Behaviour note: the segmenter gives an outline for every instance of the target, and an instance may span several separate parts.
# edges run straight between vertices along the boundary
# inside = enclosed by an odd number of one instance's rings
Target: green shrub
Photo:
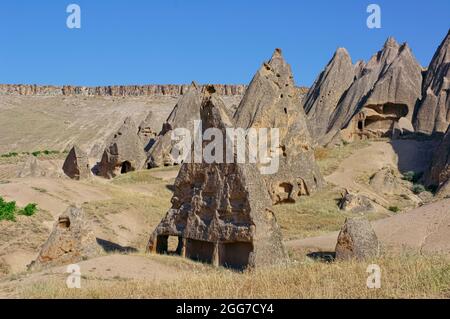
[[[7,202],[3,200],[4,199],[0,197],[0,221],[4,220],[11,221],[15,221],[16,204],[17,203],[13,201],[11,202]]]
[[[417,195],[418,194],[419,194],[426,191],[425,187],[423,185],[419,184],[415,184],[412,188],[412,192]]]
[[[5,158],[9,158],[18,156],[19,154],[15,152],[11,152],[6,154],[1,155],[1,157]]]
[[[16,214],[21,215],[28,216],[33,216],[37,211],[37,204],[31,203],[27,205],[22,209],[19,210],[16,205],[16,201],[6,202],[1,196],[0,198],[0,221],[4,220],[9,221],[15,221],[16,219]]]
[[[421,172],[418,173],[413,171],[408,171],[403,174],[403,179],[407,181],[409,181],[415,184],[416,183],[420,180],[423,175],[423,173]]]
[[[41,153],[41,151],[35,151],[31,153],[33,154],[32,155],[36,157],[40,155]]]
[[[390,206],[389,209],[390,211],[396,213],[400,211],[399,207],[397,206]]]
[[[32,216],[36,213],[37,209],[37,204],[33,203],[31,203],[27,205],[22,209],[20,210],[18,214],[21,215],[28,216]]]

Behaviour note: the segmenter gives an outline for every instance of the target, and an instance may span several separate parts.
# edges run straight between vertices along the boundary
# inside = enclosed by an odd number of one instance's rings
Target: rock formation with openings
[[[383,49],[371,58],[367,64],[360,64],[357,69],[354,82],[344,94],[332,115],[327,130],[327,135],[322,139],[321,144],[326,144],[336,139],[336,135],[340,134],[345,140],[351,141],[356,138],[365,138],[387,136],[392,136],[395,126],[401,119],[411,124],[416,104],[421,99],[422,68],[416,60],[407,44],[400,45],[391,37],[385,43]]]
[[[40,162],[35,156],[31,155],[29,155],[26,159],[22,166],[19,169],[17,175],[18,178],[33,177],[40,177],[47,176],[49,173],[46,169],[41,166]]]
[[[175,189],[172,199],[172,207],[150,237],[148,248],[149,252],[168,253],[168,237],[173,236],[178,238],[177,253],[185,257],[219,266],[240,269],[281,262],[286,258],[280,231],[274,214],[271,210],[272,204],[256,164],[240,164],[236,162],[236,154],[234,163],[183,163],[174,185]],[[200,112],[204,131],[209,128],[219,129],[225,135],[225,131],[231,124],[223,103],[214,92],[214,88],[210,87],[203,95]],[[221,147],[225,151],[225,141],[219,138],[213,141],[217,152]],[[203,141],[203,150],[209,143]]]
[[[131,117],[127,117],[119,130],[115,133],[110,142],[108,147],[104,151],[101,161],[98,166],[99,175],[108,178],[112,178],[121,174],[126,173],[143,168],[146,159],[146,155],[141,140],[138,135],[138,129]]]
[[[86,153],[77,146],[75,144],[69,152],[63,165],[63,170],[66,175],[72,179],[76,180],[80,180],[90,178],[91,174],[88,157]]]
[[[52,232],[47,240],[42,247],[37,259],[30,265],[30,268],[65,265],[75,263],[90,258],[98,256],[102,253],[102,249],[98,244],[89,224],[86,220],[82,209],[75,207],[69,207],[58,219],[53,228]]]
[[[153,117],[153,113],[151,110],[146,117],[141,123],[138,128],[138,134],[144,147],[144,151],[149,151],[153,144],[154,144],[157,134],[157,132],[153,130],[152,126],[151,125],[151,121]]]
[[[440,133],[445,133],[450,123],[450,35],[450,29],[445,38],[437,50],[428,68],[423,83],[423,98],[421,104],[418,109],[415,121],[415,127],[417,131],[425,134]]]
[[[174,159],[171,155],[172,149],[176,142],[172,140],[172,131],[178,128],[188,129],[193,137],[194,135],[194,121],[200,120],[200,108],[202,87],[193,82],[186,93],[180,99],[165,122],[161,131],[157,137],[155,142],[149,152],[148,163],[148,167],[153,167],[168,166],[176,164]]]
[[[233,118],[235,127],[245,129],[278,128],[280,143],[278,148],[279,158],[279,170],[274,174],[263,176],[273,203],[294,202],[301,196],[309,195],[324,186],[324,180],[316,163],[310,135],[307,125],[306,116],[299,99],[298,92],[295,88],[291,69],[282,56],[281,50],[276,49],[270,61],[266,63],[261,67],[252,80]]]
[[[353,82],[357,68],[352,63],[351,58],[346,49],[340,47],[335,53],[326,67],[320,74],[313,84],[304,100],[304,108],[307,115],[310,133],[315,140],[319,140],[326,133],[331,117],[341,98]]]
[[[369,221],[365,218],[357,217],[359,218],[350,218],[346,219],[345,223],[338,237],[336,248],[336,259],[341,260],[351,260],[349,259],[364,260],[374,257],[377,257],[379,253],[379,241]]]
[[[441,197],[450,196],[450,126],[442,141],[436,151],[433,157],[432,162],[429,169],[426,173],[424,178],[426,186],[437,188],[438,192],[437,194]]]

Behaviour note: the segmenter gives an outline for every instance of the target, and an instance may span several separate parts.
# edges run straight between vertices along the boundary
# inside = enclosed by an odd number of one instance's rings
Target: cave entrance
[[[250,256],[253,251],[253,244],[245,242],[236,242],[232,243],[224,243],[219,246],[219,265],[228,268],[241,271],[246,269],[249,266]]]
[[[212,264],[213,259],[214,255],[215,245],[214,243],[204,241],[189,239],[187,239],[186,246],[186,257],[191,259],[197,261],[204,263]]]
[[[364,122],[365,121],[361,120],[359,121],[358,122],[358,128],[361,132],[364,128]]]
[[[124,161],[121,166],[121,174],[125,174],[131,172],[132,170],[132,166],[130,162],[128,161]]]
[[[175,236],[161,235],[157,237],[156,250],[157,254],[162,254],[181,255],[181,254],[183,247],[183,241],[181,237]]]

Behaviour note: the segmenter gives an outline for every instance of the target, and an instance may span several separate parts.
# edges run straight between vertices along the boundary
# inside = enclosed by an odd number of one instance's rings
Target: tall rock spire
[[[425,76],[423,83],[423,98],[418,110],[414,123],[417,131],[425,134],[440,133],[445,133],[450,123],[450,35],[450,29],[445,38],[437,50],[430,64]]]
[[[321,138],[326,132],[332,115],[341,97],[352,83],[356,74],[356,68],[352,63],[351,58],[346,49],[342,48],[338,48],[324,70],[320,74],[309,91],[304,101],[304,108],[307,114],[308,122],[311,135],[317,140]]]
[[[323,178],[315,161],[311,138],[307,125],[306,116],[299,99],[298,92],[295,88],[292,72],[290,66],[284,59],[280,50],[276,49],[271,59],[260,68],[252,80],[234,116],[234,123],[236,127],[245,129],[254,128],[278,128],[280,139],[278,149],[280,156],[279,170],[275,174],[263,176],[266,182],[273,203],[290,202],[296,201],[299,197],[313,193],[324,185]]]

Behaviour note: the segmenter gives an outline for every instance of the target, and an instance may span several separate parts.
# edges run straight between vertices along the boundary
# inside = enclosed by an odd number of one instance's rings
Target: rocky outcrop
[[[27,96],[32,95],[55,96],[61,95],[66,96],[74,95],[91,96],[177,96],[182,95],[187,92],[189,85],[140,85],[118,86],[99,86],[95,87],[75,86],[49,86],[27,85],[11,85],[5,84],[0,86],[0,95],[20,95]],[[218,94],[225,96],[243,95],[246,89],[246,85],[232,85],[215,85]]]
[[[415,122],[415,127],[418,132],[430,135],[434,133],[445,133],[450,123],[450,35],[450,29],[445,38],[437,50],[427,70],[423,83],[423,98],[418,110]]]
[[[281,237],[281,233],[271,208],[271,202],[260,174],[255,164],[238,164],[234,153],[235,163],[183,163],[175,182],[171,208],[151,236],[148,245],[148,251],[158,253],[168,253],[168,236],[176,236],[179,240],[176,252],[181,256],[223,267],[242,269],[278,263],[286,259]],[[218,128],[226,136],[226,128],[232,126],[224,105],[212,88],[203,93],[200,112],[204,131],[209,128]],[[204,150],[209,142],[203,142]],[[225,137],[221,144],[224,148]]]
[[[279,169],[273,174],[263,175],[273,203],[294,202],[300,197],[312,194],[324,185],[323,178],[315,161],[311,138],[308,130],[305,113],[299,102],[298,90],[295,89],[291,69],[282,56],[281,50],[276,49],[270,61],[261,67],[252,80],[236,112],[233,120],[236,128],[248,129],[275,128],[279,129],[279,143],[276,148],[279,156]]]
[[[31,268],[48,267],[71,264],[100,255],[102,251],[101,247],[99,246],[90,226],[86,220],[82,209],[75,207],[69,207],[58,219],[54,226],[51,234],[41,249],[37,258],[29,267]]]
[[[450,126],[442,141],[439,146],[435,152],[429,169],[426,173],[424,177],[425,185],[432,188],[436,188],[438,190],[438,194],[442,197],[449,195],[450,197],[450,187],[449,183],[450,179]]]
[[[360,214],[371,213],[376,211],[374,204],[368,197],[360,194],[356,194],[352,193],[347,190],[345,190],[339,203],[339,208],[344,211],[354,213]]]
[[[353,82],[357,68],[352,63],[351,58],[346,49],[340,47],[335,53],[326,67],[320,74],[308,92],[304,100],[304,108],[308,118],[309,130],[314,139],[319,140],[322,136],[326,134],[331,117],[341,98]]]
[[[80,180],[90,178],[91,174],[88,157],[86,153],[77,146],[75,144],[69,152],[63,165],[63,170],[66,175],[72,179],[76,180]]]
[[[372,57],[367,64],[360,63],[356,68],[355,79],[349,88],[342,96],[331,117],[327,130],[327,135],[321,140],[321,144],[326,144],[333,140],[337,134],[341,134],[342,138],[350,141],[356,138],[363,138],[391,136],[396,122],[403,118],[409,122],[412,122],[415,107],[421,97],[422,75],[422,69],[406,43],[400,45],[392,38],[388,38],[382,50]]]
[[[149,152],[148,163],[149,167],[169,166],[171,165],[178,164],[177,159],[172,157],[172,149],[176,142],[177,141],[172,140],[172,131],[178,128],[189,129],[192,138],[194,135],[194,121],[200,120],[200,115],[201,95],[204,88],[193,82],[188,90],[180,99],[170,114],[163,126],[162,130],[156,138],[155,142]]]
[[[353,259],[360,260],[364,260],[378,256],[379,252],[379,241],[369,221],[364,218],[348,218],[339,234],[336,247],[336,259],[341,260],[349,260]]]
[[[138,135],[138,129],[131,117],[127,117],[119,130],[115,133],[104,152],[101,161],[98,165],[98,174],[106,178],[112,178],[118,175],[141,169],[144,167],[146,156],[141,140]]]
[[[153,117],[153,113],[151,110],[146,117],[141,123],[138,128],[138,134],[144,147],[145,152],[150,150],[150,149],[153,145],[155,141],[157,134],[158,134],[154,129],[151,124],[151,122]]]
[[[395,172],[392,167],[384,167],[374,174],[370,179],[369,184],[376,193],[381,194],[390,194],[390,195],[394,194],[399,193],[402,186],[399,182],[399,178],[397,177]]]
[[[19,169],[17,175],[17,177],[21,178],[30,177],[43,177],[48,176],[50,172],[41,165],[39,160],[34,156],[33,155],[29,155],[26,159],[25,161]]]

